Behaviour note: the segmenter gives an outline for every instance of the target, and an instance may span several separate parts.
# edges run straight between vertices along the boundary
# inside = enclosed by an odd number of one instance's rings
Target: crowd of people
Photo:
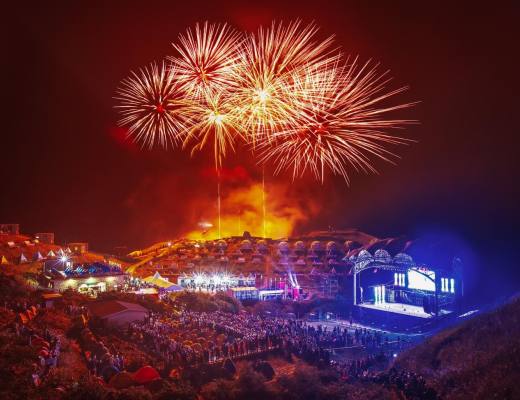
[[[370,378],[376,376],[381,366],[386,366],[392,355],[381,351],[380,353],[367,355],[364,357],[353,360],[338,362],[334,361],[330,363],[332,367],[339,375],[341,379],[346,380],[362,378]]]
[[[97,354],[88,355],[90,356],[87,359],[87,366],[90,373],[96,376],[102,376],[107,382],[110,377],[125,369],[125,362],[124,358],[122,354],[118,352],[114,354],[110,352],[107,352],[100,356],[99,358]]]
[[[278,351],[286,355],[294,354],[314,365],[330,365],[332,349],[358,346],[371,351],[388,349],[389,339],[384,333],[363,328],[343,328],[335,327],[330,329],[321,325],[314,325],[301,320],[269,317],[243,312],[235,314],[217,311],[211,313],[186,311],[176,314],[150,314],[144,322],[130,324],[126,333],[128,338],[161,359],[164,364],[164,373],[176,367],[196,366],[202,363],[215,363],[230,358],[252,357],[257,354]],[[348,371],[350,375],[359,375],[373,358],[368,358],[364,364],[341,366],[341,371]]]
[[[426,380],[420,375],[410,371],[398,370],[392,368],[387,372],[383,372],[378,374],[372,378],[372,381],[383,385],[388,388],[392,388],[396,389],[403,394],[405,398],[410,399],[435,400],[439,398],[435,390],[427,384]]]
[[[56,368],[58,366],[58,362],[61,350],[61,341],[60,337],[52,333],[46,328],[42,336],[29,332],[28,342],[30,346],[34,344],[40,347],[41,349],[38,354],[39,363],[35,365],[34,371],[32,375],[33,381],[36,386],[40,385],[41,380],[52,368]],[[23,324],[22,329],[27,328]]]
[[[37,330],[17,321],[13,324],[12,328],[17,338],[22,342],[35,349],[38,355],[33,364],[32,381],[35,386],[39,386],[44,378],[52,368],[57,368],[61,350],[61,340],[59,336],[53,333],[48,329],[43,330],[43,332]]]

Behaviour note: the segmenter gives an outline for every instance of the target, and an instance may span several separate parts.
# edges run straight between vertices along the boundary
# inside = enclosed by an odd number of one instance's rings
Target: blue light
[[[435,282],[434,284],[435,276],[435,272],[426,270],[420,272],[416,269],[410,269],[408,272],[408,288],[413,289],[423,290],[430,291],[435,291]]]

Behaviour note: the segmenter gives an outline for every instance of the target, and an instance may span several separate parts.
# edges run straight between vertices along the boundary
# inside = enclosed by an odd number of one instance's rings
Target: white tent
[[[28,262],[27,258],[26,257],[22,252],[19,258],[19,264]]]
[[[61,256],[65,255],[65,254],[62,248],[61,248],[58,250],[58,254]]]
[[[54,257],[56,256],[54,252],[51,250],[50,250],[47,255],[47,257]]]
[[[178,291],[183,290],[183,288],[177,285],[176,285],[164,278],[156,271],[156,273],[152,276],[147,277],[143,279],[144,281],[167,291]]]
[[[39,261],[43,259],[44,258],[40,252],[38,250],[33,256],[33,260],[35,261]]]

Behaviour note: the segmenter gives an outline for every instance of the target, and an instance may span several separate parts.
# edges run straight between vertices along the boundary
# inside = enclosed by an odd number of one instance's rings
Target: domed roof
[[[257,251],[259,251],[264,252],[268,250],[268,246],[266,241],[264,240],[259,240],[256,245]]]
[[[288,250],[289,248],[289,246],[287,242],[286,241],[282,241],[278,243],[278,249],[281,250]]]
[[[395,263],[410,265],[414,265],[414,262],[411,256],[405,253],[398,253],[394,258]]]
[[[375,252],[374,256],[376,260],[376,261],[383,262],[389,262],[391,261],[391,257],[389,253],[385,250],[384,249],[380,249]]]
[[[251,249],[252,247],[251,241],[246,239],[241,241],[240,247],[243,249]]]
[[[357,261],[364,260],[368,260],[373,258],[371,254],[368,250],[364,249],[360,251],[357,258],[359,260]]]
[[[218,246],[216,247],[223,248],[227,248],[227,243],[223,240],[218,240],[216,245]]]
[[[336,250],[338,246],[337,247],[337,243],[333,241],[328,241],[326,247],[327,251],[329,251]]]
[[[313,250],[315,251],[317,250],[321,250],[321,242],[316,240],[312,242],[310,247],[312,251]]]

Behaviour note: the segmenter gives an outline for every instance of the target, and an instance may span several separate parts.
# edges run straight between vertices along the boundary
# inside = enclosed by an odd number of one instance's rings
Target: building
[[[262,301],[281,299],[285,298],[285,294],[284,290],[280,289],[262,289],[264,290],[259,290],[258,295],[258,299]]]
[[[99,318],[111,325],[122,326],[137,321],[143,321],[148,314],[149,310],[138,304],[114,300],[95,302],[89,305],[88,306],[89,312],[91,316]]]
[[[238,300],[258,300],[259,296],[259,292],[257,288],[255,287],[232,287],[227,290],[227,294],[232,297]]]
[[[41,297],[42,297],[42,302],[45,308],[53,308],[55,302],[63,300],[62,299],[62,295],[58,293],[43,293]]]
[[[462,296],[462,277],[458,270],[455,260],[452,268],[436,268],[417,263],[413,257],[409,254],[401,252],[393,256],[387,251],[383,249],[377,249],[373,254],[364,249],[357,254],[348,258],[353,265],[352,269],[353,303],[364,318],[387,323],[394,323],[402,326],[417,326],[431,318],[441,317],[454,311],[458,301]]]
[[[79,255],[83,254],[88,252],[88,243],[84,242],[71,242],[73,243],[68,243],[68,246],[74,254]]]
[[[50,232],[41,232],[35,234],[35,239],[37,239],[40,243],[47,244],[54,244],[54,233]]]
[[[0,224],[0,233],[8,234],[13,235],[19,235],[20,231],[19,230],[19,224]]]
[[[68,266],[64,269],[51,268],[44,270],[39,279],[40,285],[46,288],[61,292],[70,289],[95,297],[100,292],[104,292],[112,290],[118,290],[124,287],[128,276],[120,268],[97,262],[90,264],[79,264],[72,266]]]
[[[98,276],[89,276],[68,278],[54,279],[51,280],[51,288],[60,292],[69,289],[75,290],[83,294],[95,296],[100,292],[104,292],[112,290],[117,290],[123,287],[127,277],[123,274],[116,274],[118,275]]]

